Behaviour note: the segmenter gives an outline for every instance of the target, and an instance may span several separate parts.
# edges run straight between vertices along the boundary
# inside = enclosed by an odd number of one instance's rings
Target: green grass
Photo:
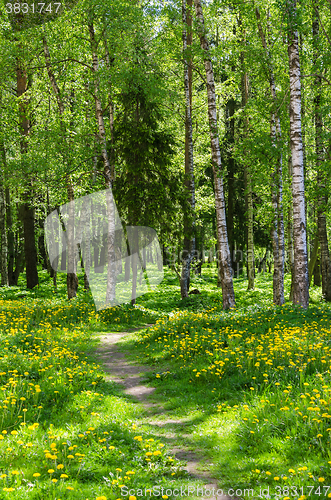
[[[154,327],[127,336],[123,342],[124,349],[134,360],[154,366],[148,380],[156,389],[153,399],[164,406],[167,414],[158,418],[181,418],[185,424],[185,436],[178,435],[179,441],[207,456],[212,471],[223,488],[254,489],[254,498],[259,498],[259,491],[269,489],[270,498],[323,498],[331,493],[325,486],[331,485],[331,395],[330,373],[331,351],[330,306],[321,302],[320,288],[311,288],[311,304],[308,312],[287,303],[282,307],[272,306],[272,275],[257,275],[255,291],[247,292],[247,281],[242,278],[234,279],[237,308],[231,311],[223,311],[221,290],[216,285],[216,269],[204,267],[201,277],[192,277],[192,286],[202,292],[181,301],[178,279],[166,269],[164,280],[157,290],[139,298],[135,307],[124,305],[96,312],[90,293],[79,290],[78,297],[67,302],[64,276],[60,276],[56,293],[46,272],[40,272],[40,287],[26,292],[22,276],[18,287],[0,287],[0,407],[0,481],[0,498],[37,499],[73,498],[94,500],[99,497],[114,500],[121,498],[119,484],[130,484],[132,488],[150,488],[155,484],[176,486],[191,484],[178,461],[172,459],[166,451],[167,433],[156,432],[151,421],[145,423],[145,414],[116,385],[105,381],[102,370],[87,354],[94,349],[94,332],[122,331],[152,323]],[[285,284],[288,297],[290,281],[287,275]],[[176,432],[176,424],[165,427]]]

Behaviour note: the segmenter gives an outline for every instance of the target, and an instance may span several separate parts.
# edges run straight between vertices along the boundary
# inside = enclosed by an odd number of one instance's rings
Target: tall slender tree
[[[279,150],[279,144],[282,137],[280,118],[279,114],[276,110],[277,100],[277,96],[274,72],[272,60],[265,33],[262,26],[260,12],[256,6],[255,13],[258,25],[259,34],[265,55],[267,77],[269,81],[270,92],[273,103],[270,124],[271,136],[272,144],[277,152],[276,157],[276,164],[272,176],[272,201],[274,214],[274,218],[272,232],[272,236],[274,263],[273,288],[273,300],[275,304],[280,305],[284,304],[284,233],[282,180],[282,154]],[[268,27],[270,31],[270,24],[268,19]]]
[[[247,269],[248,285],[247,290],[254,290],[255,269],[254,268],[254,244],[253,221],[253,202],[252,183],[251,166],[244,151],[244,160],[245,194],[246,215],[247,227]],[[246,34],[244,29],[242,39],[242,50],[240,55],[242,71],[242,80],[241,84],[242,88],[242,107],[245,111],[248,103],[249,93],[249,79],[246,65],[245,56]],[[246,112],[243,121],[243,139],[245,140],[249,134],[249,118]],[[238,22],[242,25],[241,18]]]
[[[183,43],[184,75],[185,113],[185,184],[189,197],[189,201],[193,213],[195,206],[194,167],[193,162],[193,148],[192,125],[192,57],[188,50],[191,49],[192,41],[192,16],[191,14],[192,0],[182,0]],[[194,232],[194,219],[192,225],[192,218],[184,214],[184,246],[182,256],[182,269],[180,282],[181,288],[181,297],[184,298],[188,296],[190,276],[190,270],[195,243]]]
[[[223,309],[235,307],[235,301],[230,253],[229,249],[227,233],[225,205],[222,173],[221,168],[221,159],[217,120],[215,89],[213,69],[209,49],[209,44],[205,30],[204,19],[202,7],[200,0],[194,0],[198,29],[201,47],[204,55],[204,63],[207,83],[208,111],[210,137],[211,141],[212,163],[214,181],[215,197],[215,203],[217,223],[217,231],[219,255],[219,267],[220,271],[223,300]]]
[[[305,208],[305,198],[303,152],[301,124],[301,79],[299,49],[298,45],[297,6],[297,0],[287,0],[288,16],[288,47],[289,67],[290,89],[290,138],[293,174],[292,183],[293,213],[293,232],[294,254],[294,274],[293,303],[301,306],[307,308],[309,304],[308,258],[307,253],[306,225]]]

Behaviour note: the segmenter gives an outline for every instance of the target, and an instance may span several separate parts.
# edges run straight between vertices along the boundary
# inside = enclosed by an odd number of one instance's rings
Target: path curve
[[[185,419],[179,419],[175,420],[170,418],[161,421],[157,419],[157,414],[161,413],[166,416],[166,410],[160,405],[149,401],[149,397],[155,392],[155,387],[148,387],[143,383],[147,373],[153,371],[153,367],[146,365],[142,365],[132,361],[129,361],[124,353],[120,351],[118,343],[125,336],[134,332],[148,328],[155,325],[150,324],[140,328],[136,328],[129,331],[121,332],[100,332],[96,336],[100,341],[100,345],[93,351],[99,359],[99,363],[107,374],[104,379],[117,383],[123,387],[123,393],[130,396],[146,410],[146,423],[152,425],[155,431],[159,428],[160,430],[169,427],[168,438],[169,450],[173,456],[187,464],[185,468],[191,477],[199,480],[204,483],[204,488],[213,489],[216,491],[221,488],[215,479],[211,477],[208,470],[200,470],[209,465],[203,462],[203,457],[195,452],[183,446],[176,445],[176,432],[171,432],[172,427],[178,427],[185,426]],[[213,500],[214,498],[218,500],[235,500],[234,497],[223,496],[212,496],[198,497],[202,500]],[[181,437],[185,437],[184,433]],[[160,439],[164,439],[163,435]]]

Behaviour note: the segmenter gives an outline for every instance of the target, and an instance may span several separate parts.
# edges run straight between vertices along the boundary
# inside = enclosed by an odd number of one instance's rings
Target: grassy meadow
[[[300,499],[309,498],[331,498],[331,322],[331,307],[321,302],[321,288],[311,288],[311,306],[306,312],[287,303],[281,307],[272,306],[272,277],[268,274],[257,276],[255,291],[246,292],[247,282],[242,278],[235,279],[237,307],[231,311],[222,311],[221,290],[216,287],[216,270],[204,266],[201,277],[194,277],[192,285],[202,292],[181,301],[178,279],[166,269],[164,280],[158,289],[139,298],[136,307],[125,305],[96,312],[91,295],[80,288],[77,299],[66,301],[65,274],[61,278],[56,292],[45,271],[38,289],[26,292],[23,282],[20,286],[0,289],[0,498],[35,499],[122,500],[135,497],[121,496],[121,485],[136,489],[152,488],[154,484],[173,486],[187,484],[188,479],[181,463],[168,453],[166,441],[156,437],[151,426],[141,427],[144,416],[142,410],[113,383],[105,381],[102,369],[88,354],[96,345],[95,332],[116,332],[152,323],[153,327],[128,335],[123,342],[123,348],[134,360],[153,366],[148,380],[156,389],[153,398],[167,409],[167,415],[184,421],[189,432],[189,444],[208,458],[211,472],[225,491],[229,488],[243,492],[242,498]],[[243,494],[250,487],[255,494]],[[286,283],[288,297],[289,276]],[[165,495],[158,498],[176,498]]]

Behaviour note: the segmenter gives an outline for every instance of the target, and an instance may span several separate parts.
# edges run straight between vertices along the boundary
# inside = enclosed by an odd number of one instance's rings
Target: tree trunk
[[[31,289],[39,284],[37,265],[37,254],[35,238],[35,227],[33,199],[32,182],[25,183],[25,189],[22,196],[23,200],[21,207],[21,214],[24,231],[24,245],[27,289]],[[27,75],[22,66],[22,62],[17,61],[17,97],[21,97],[19,104],[19,125],[21,137],[20,146],[22,163],[24,164],[25,158],[27,151],[27,138],[29,134],[30,123],[27,114],[28,102],[24,95],[27,90]]]
[[[187,7],[192,8],[192,0],[182,0],[183,44],[184,72],[185,113],[185,183],[186,189],[189,194],[189,202],[193,213],[195,206],[194,167],[193,162],[192,114],[192,62],[191,55],[186,52],[191,49],[192,41],[192,18],[190,10],[187,13]],[[194,221],[184,213],[184,242],[182,256],[182,269],[180,283],[182,299],[188,297],[189,284],[190,280],[190,269],[195,245],[194,230]]]
[[[326,220],[326,212],[328,199],[326,185],[326,175],[323,164],[324,160],[322,135],[323,133],[323,126],[321,108],[321,90],[322,80],[319,74],[315,77],[315,84],[314,88],[315,92],[314,103],[315,133],[315,141],[316,163],[318,192],[317,215],[319,242],[321,251],[322,298],[327,301],[331,301],[331,267],[328,244],[328,240]],[[313,20],[313,34],[314,56],[314,61],[315,67],[318,63],[319,53],[320,46],[319,39],[319,29],[318,8],[316,3],[315,8],[315,14]],[[316,73],[320,73],[320,68],[316,68]]]
[[[204,53],[204,62],[207,84],[208,108],[208,113],[211,143],[212,160],[215,194],[215,203],[217,222],[217,235],[220,258],[219,263],[222,284],[223,306],[224,309],[235,307],[235,301],[230,254],[228,244],[223,182],[221,167],[221,161],[219,140],[217,122],[214,78],[208,42],[205,32],[203,13],[201,4],[201,0],[194,0],[197,21],[201,47]]]
[[[293,175],[292,184],[293,210],[293,232],[294,254],[294,278],[293,303],[308,309],[309,299],[308,265],[307,250],[305,208],[305,196],[304,179],[303,156],[302,138],[301,129],[301,99],[300,62],[298,46],[298,32],[294,25],[297,19],[296,0],[292,0],[289,5],[292,11],[291,18],[292,23],[289,30],[288,41],[289,70],[290,84],[290,135]]]
[[[245,163],[244,168],[245,187],[246,197],[245,195],[246,207],[247,233],[247,273],[248,283],[247,290],[254,290],[254,281],[255,277],[254,262],[254,248],[253,225],[253,204],[252,187],[251,166]],[[243,51],[241,55],[242,71],[242,106],[244,110],[248,102],[248,90],[249,86],[248,75],[245,68],[245,62]],[[244,117],[244,132],[243,137],[247,137],[249,130],[249,121],[247,116]],[[245,43],[245,38],[242,42]]]
[[[235,121],[234,117],[235,109],[235,99],[230,99],[227,103],[226,107],[227,121],[226,121],[228,129],[227,131],[228,137],[227,145],[228,144],[227,164],[228,180],[227,184],[228,188],[227,209],[227,226],[230,256],[231,264],[233,271],[235,270],[234,247],[234,207],[235,193],[234,188],[235,160],[233,155],[233,151],[235,139]]]
[[[56,261],[52,263],[54,267],[52,267],[50,262],[48,258],[48,260],[50,267],[50,276],[53,280],[53,285],[56,292],[57,288],[57,271],[59,259],[58,244],[57,242],[56,245],[54,241],[52,237],[53,242],[51,243],[57,247],[57,251],[55,252],[57,256],[55,260]],[[47,203],[47,212],[48,216],[51,213],[49,195],[49,190],[47,186],[47,193],[46,197]]]
[[[289,301],[293,301],[294,279],[294,260],[293,237],[293,204],[291,199],[288,211],[288,224],[287,228],[288,246],[288,256],[291,275],[291,286],[290,290]],[[292,166],[292,159],[289,153],[288,164],[288,174],[291,185],[290,187],[292,191],[292,181],[293,177]]]
[[[285,252],[284,245],[284,230],[282,180],[282,155],[279,151],[276,165],[272,177],[273,184],[272,189],[272,199],[274,214],[274,218],[272,234],[274,261],[273,290],[273,301],[276,305],[280,305],[284,304],[284,256]],[[256,7],[255,12],[258,23],[258,29],[262,45],[264,49],[267,63],[267,73],[269,81],[270,92],[273,103],[274,110],[271,117],[271,137],[273,146],[278,149],[278,144],[282,137],[280,120],[279,115],[275,113],[277,102],[277,98],[275,80],[273,67],[270,53],[260,19],[260,12]]]

